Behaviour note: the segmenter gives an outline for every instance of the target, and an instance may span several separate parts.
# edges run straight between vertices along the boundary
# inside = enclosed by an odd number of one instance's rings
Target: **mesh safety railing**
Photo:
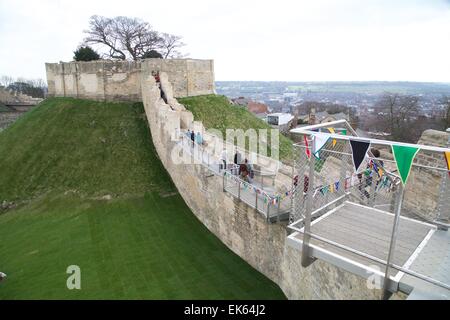
[[[183,132],[180,136],[179,144],[188,155],[193,164],[200,164],[208,169],[214,174],[219,175],[223,177],[223,190],[261,213],[270,222],[283,220],[289,217],[289,213],[291,209],[291,186],[276,180],[277,173],[263,170],[252,169],[253,173],[251,177],[244,179],[239,175],[239,166],[233,163],[227,162],[225,166],[220,156],[207,145],[201,145],[194,141]]]
[[[302,136],[302,142],[294,145],[295,191],[292,196],[292,208],[289,228],[299,234],[303,242],[302,260],[305,267],[311,262],[309,244],[322,246],[356,262],[378,268],[383,276],[385,298],[401,279],[411,278],[446,290],[450,290],[450,235],[448,229],[450,221],[450,176],[445,155],[450,149],[409,144],[358,137],[345,120],[294,130]],[[361,141],[370,145],[357,172],[355,171],[354,144],[350,141]],[[406,183],[402,183],[401,177],[405,178],[404,158],[399,159],[402,150],[416,151]],[[315,144],[317,135],[326,136],[326,143],[318,150]]]

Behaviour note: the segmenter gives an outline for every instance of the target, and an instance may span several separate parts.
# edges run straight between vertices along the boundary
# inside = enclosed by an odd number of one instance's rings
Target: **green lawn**
[[[0,134],[0,201],[14,202],[18,207],[0,212],[0,270],[8,275],[7,281],[0,283],[0,299],[249,299],[285,299],[279,287],[250,266],[227,248],[197,220],[178,194],[167,173],[156,156],[141,104],[105,103],[64,98],[54,98],[47,100]],[[66,285],[66,267],[77,264],[81,269],[81,290],[67,290]],[[111,196],[111,200],[101,199],[105,195]]]
[[[212,128],[220,130],[225,138],[226,129],[242,129],[245,131],[249,129],[271,129],[271,126],[251,113],[246,108],[230,104],[228,100],[225,96],[217,95],[204,95],[193,97],[179,98],[178,101],[185,106],[188,110],[192,112],[195,120],[202,121],[204,125],[207,129]],[[292,158],[292,141],[286,137],[280,134],[279,156],[281,160],[289,162]],[[267,140],[270,142],[270,135]],[[266,154],[270,155],[270,151]]]

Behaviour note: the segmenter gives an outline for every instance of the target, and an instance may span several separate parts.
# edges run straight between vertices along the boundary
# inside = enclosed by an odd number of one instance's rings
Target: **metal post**
[[[375,201],[376,187],[377,183],[375,180],[376,174],[374,170],[372,170],[371,184],[370,188],[370,192],[369,197],[370,195],[369,202],[369,206],[374,207]]]
[[[343,195],[347,194],[346,193],[345,187],[346,177],[347,171],[348,161],[343,161],[343,159],[342,158],[346,156],[342,155],[341,162],[342,160],[342,164],[340,172],[339,187],[338,194]],[[347,152],[348,148],[348,146],[347,142],[344,141],[343,144],[344,143],[343,151],[341,152]]]
[[[239,180],[238,185],[238,199],[241,200],[240,195],[241,186],[241,182]]]
[[[448,188],[449,188],[448,183],[450,179],[448,173],[448,172],[443,171],[442,176],[439,192],[438,203],[436,209],[436,214],[435,221],[441,221],[445,223],[450,217],[449,215],[450,211],[450,205],[447,200],[449,191]],[[447,231],[449,229],[445,227],[440,225],[437,227],[441,230],[443,230]],[[449,135],[449,139],[450,141],[450,137]],[[444,213],[444,215],[441,214]]]
[[[397,190],[395,190],[396,187],[394,183],[396,182],[392,179],[391,183],[390,187],[389,185],[391,195],[389,211],[390,212],[394,213],[395,211],[395,207],[397,194]]]
[[[399,184],[399,197],[396,206],[394,221],[391,237],[388,256],[386,264],[385,276],[384,280],[383,289],[383,300],[387,300],[393,294],[389,290],[389,286],[390,282],[389,273],[391,261],[393,260],[396,242],[398,227],[401,211],[404,193],[404,189],[403,184]]]
[[[309,158],[309,171],[307,197],[305,214],[304,225],[303,241],[302,248],[302,256],[301,261],[303,268],[308,266],[315,260],[310,257],[309,251],[310,252],[309,248],[311,223],[311,217],[313,197],[314,187],[315,156],[311,154]],[[314,145],[314,140],[312,140],[312,145]],[[315,148],[312,146],[312,151]]]
[[[258,210],[258,194],[256,190],[255,192],[255,197],[256,195],[255,204],[255,209]]]
[[[264,175],[262,171],[260,172],[261,176],[261,187],[263,191],[264,189]]]
[[[223,174],[223,192],[226,192],[225,187],[225,177],[226,171],[224,171]]]
[[[269,200],[267,208],[267,215],[266,219],[268,223],[270,220],[270,206],[271,204]]]
[[[281,198],[278,202],[277,213],[277,222],[280,222],[280,210]]]

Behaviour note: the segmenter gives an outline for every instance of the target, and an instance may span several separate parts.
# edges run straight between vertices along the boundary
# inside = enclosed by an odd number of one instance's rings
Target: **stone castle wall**
[[[19,92],[15,92],[13,91],[0,86],[0,103],[14,105],[35,105],[39,103],[44,99],[41,98],[35,98],[25,94]]]
[[[446,171],[433,169],[434,168],[446,169],[446,161],[443,153],[424,151],[419,151],[413,163],[427,167],[421,167],[413,165],[405,191],[405,206],[423,218],[429,221],[440,220],[446,223],[450,223],[450,206],[447,199],[450,192],[450,179]],[[441,147],[446,147],[448,144],[450,133],[430,129],[423,132],[423,133],[417,144]]]
[[[141,70],[165,72],[173,86],[173,93],[175,97],[191,96],[214,93],[214,68],[212,60],[176,59],[147,59],[140,61],[111,61],[103,60],[87,62],[51,63],[46,63],[46,68],[49,96],[60,96],[109,101],[142,101],[141,92]]]
[[[301,266],[301,253],[286,243],[287,231],[286,226],[281,224],[268,224],[264,218],[252,208],[234,198],[230,194],[223,192],[221,177],[212,174],[199,164],[192,164],[185,162],[189,156],[179,148],[173,134],[179,129],[189,127],[203,127],[201,122],[193,121],[192,114],[179,106],[170,106],[163,101],[153,78],[149,73],[141,72],[142,98],[154,145],[160,158],[184,200],[199,220],[228,247],[256,269],[278,284],[289,299],[379,299],[381,291],[367,288],[365,279],[345,271],[325,262],[318,260],[306,269]]]

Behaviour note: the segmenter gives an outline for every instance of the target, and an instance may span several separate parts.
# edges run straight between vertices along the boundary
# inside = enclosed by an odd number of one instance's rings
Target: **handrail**
[[[344,135],[321,132],[320,134],[326,135],[331,138],[336,139],[346,140],[367,141],[369,140],[371,143],[390,146],[395,145],[401,146],[418,148],[424,150],[438,152],[450,152],[450,148],[423,145],[399,142],[387,140],[382,140],[371,138],[364,138],[356,136],[348,136]],[[336,124],[345,123],[349,125],[346,120],[338,120],[336,121],[308,126],[297,128],[290,130],[291,133],[295,133],[311,135],[317,134],[317,132],[311,130],[314,129],[328,127]]]
[[[231,178],[232,179],[239,182],[240,183],[252,186],[253,189],[258,189],[259,193],[265,196],[272,201],[276,201],[279,202],[281,198],[281,194],[277,194],[271,195],[261,188],[236,176],[232,173],[230,169],[224,169],[223,171],[227,173]],[[207,152],[205,153],[209,154],[207,150],[201,145],[198,144],[197,141],[193,140],[185,134],[187,132],[181,132],[180,135],[185,142],[186,140],[189,144],[194,143],[195,146],[201,150]],[[209,167],[208,165],[207,168],[214,172],[216,172]],[[204,162],[202,157],[201,161],[204,166]]]

